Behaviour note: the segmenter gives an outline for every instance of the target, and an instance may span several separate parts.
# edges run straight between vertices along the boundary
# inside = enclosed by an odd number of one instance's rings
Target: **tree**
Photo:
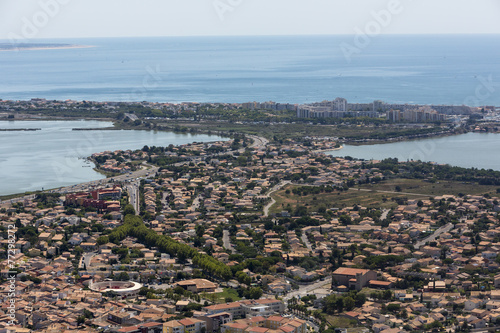
[[[96,243],[97,241],[97,245],[101,245],[106,244],[109,242],[109,237],[107,236],[100,236],[99,238],[98,236]]]
[[[355,306],[355,302],[353,298],[349,296],[348,296],[344,298],[343,303],[344,306],[347,311],[351,311],[354,307]]]
[[[347,214],[342,214],[339,218],[339,222],[343,225],[347,225],[351,224],[352,221],[350,216],[346,215]]]
[[[335,302],[335,306],[337,310],[339,313],[343,312],[344,306],[344,299],[342,298],[337,298],[337,300]]]
[[[131,204],[127,204],[124,208],[123,213],[124,216],[129,215],[135,215],[135,213],[136,213],[134,208]]]
[[[349,249],[351,253],[352,258],[350,259],[354,258],[354,255],[357,250],[357,244],[354,243],[350,245],[349,248]]]
[[[387,310],[390,312],[396,313],[394,312],[399,312],[400,308],[401,308],[400,304],[396,304],[392,303],[387,306]]]
[[[130,279],[128,273],[124,272],[122,272],[116,276],[116,279],[120,281],[128,281]]]
[[[258,299],[262,296],[263,292],[261,288],[259,287],[253,287],[247,290],[248,293],[243,294],[248,298],[253,299]]]
[[[384,290],[383,293],[383,298],[386,300],[390,300],[392,297],[392,291],[390,290]]]
[[[84,318],[86,317],[82,315],[82,316],[77,317],[77,325],[79,326],[85,323],[86,318]]]

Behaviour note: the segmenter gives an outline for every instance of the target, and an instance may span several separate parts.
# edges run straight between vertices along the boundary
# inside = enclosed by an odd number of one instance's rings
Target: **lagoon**
[[[368,160],[374,159],[378,160],[386,158],[397,158],[401,161],[417,160],[434,162],[469,168],[490,169],[500,171],[500,133],[468,133],[459,135],[391,143],[355,146],[346,144],[342,150],[328,152],[327,154],[338,157],[349,156],[356,158]]]
[[[0,129],[36,128],[41,130],[31,131],[0,131],[0,195],[4,195],[65,186],[104,178],[103,175],[93,170],[94,165],[84,159],[94,153],[109,150],[141,149],[144,145],[153,146],[167,146],[171,144],[178,145],[195,142],[204,142],[226,140],[216,135],[192,134],[180,134],[169,132],[134,130],[95,130],[73,131],[73,128],[102,128],[114,126],[111,122],[80,120],[78,121],[0,121]]]

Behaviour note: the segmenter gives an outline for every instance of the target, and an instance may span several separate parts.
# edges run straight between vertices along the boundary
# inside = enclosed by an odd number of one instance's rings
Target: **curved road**
[[[264,217],[267,217],[269,213],[269,210],[276,201],[271,197],[271,194],[279,190],[284,186],[291,183],[292,182],[288,180],[286,181],[282,181],[273,187],[266,195],[266,196],[271,198],[271,201],[267,204],[265,205],[263,209],[263,213]]]

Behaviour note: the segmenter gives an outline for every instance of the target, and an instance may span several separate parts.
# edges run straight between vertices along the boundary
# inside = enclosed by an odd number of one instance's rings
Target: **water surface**
[[[417,160],[434,162],[469,168],[473,167],[478,168],[491,169],[500,171],[500,134],[494,133],[469,133],[460,135],[409,141],[382,144],[355,146],[349,145],[345,145],[343,149],[327,153],[333,156],[349,156],[361,159],[369,160],[374,159],[378,160],[386,158],[397,158],[401,161]]]
[[[153,146],[167,146],[171,144],[177,145],[195,142],[217,141],[223,138],[217,136],[198,134],[177,134],[169,132],[165,132],[134,130],[103,130],[73,131],[72,128],[100,128],[113,126],[111,122],[91,121],[0,121],[0,128],[42,128],[38,131],[0,131],[0,195],[53,188],[105,178],[102,174],[98,173],[93,170],[94,165],[84,159],[94,153],[109,150],[141,149],[144,145]]]

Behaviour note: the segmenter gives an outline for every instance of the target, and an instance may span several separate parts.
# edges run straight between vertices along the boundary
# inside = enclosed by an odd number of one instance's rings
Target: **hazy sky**
[[[359,31],[389,34],[440,33],[500,33],[500,1],[495,0],[302,0],[0,0],[0,39],[13,38],[24,39],[49,38],[145,36],[238,35],[284,35],[307,34],[354,34]]]

